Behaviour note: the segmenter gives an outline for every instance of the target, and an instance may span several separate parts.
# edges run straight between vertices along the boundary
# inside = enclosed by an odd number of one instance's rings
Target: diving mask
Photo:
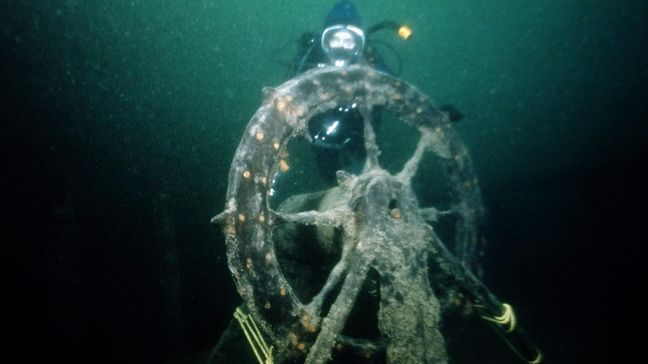
[[[339,67],[347,65],[354,62],[363,52],[365,44],[365,34],[363,30],[353,25],[333,25],[325,29],[322,34],[321,41],[322,48],[332,64]]]

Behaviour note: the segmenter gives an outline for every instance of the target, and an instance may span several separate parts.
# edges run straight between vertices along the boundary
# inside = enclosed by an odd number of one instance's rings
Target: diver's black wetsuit
[[[313,149],[321,176],[328,182],[334,182],[336,177],[336,171],[343,169],[356,174],[361,173],[366,155],[364,145],[364,130],[363,119],[356,104],[343,105],[314,116],[308,123],[309,133],[313,141]],[[326,65],[328,61],[323,51],[319,45],[319,34],[309,32],[302,35],[299,45],[299,53],[295,58],[295,62],[289,74],[291,78],[308,70],[322,65]],[[391,73],[376,50],[372,46],[368,45],[357,63],[366,63],[379,71]],[[381,109],[375,107],[372,111],[372,119],[375,130],[379,125]]]

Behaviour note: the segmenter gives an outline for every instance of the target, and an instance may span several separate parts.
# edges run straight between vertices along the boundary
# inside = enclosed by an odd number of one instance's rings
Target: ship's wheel
[[[353,66],[345,68],[327,68],[313,70],[290,80],[277,88],[265,90],[265,100],[248,125],[232,162],[225,210],[212,220],[221,224],[226,235],[228,262],[238,290],[252,316],[273,344],[275,361],[304,357],[307,363],[327,362],[336,347],[355,346],[368,353],[385,349],[388,362],[442,363],[447,361],[444,341],[439,329],[441,307],[430,282],[436,278],[429,273],[429,263],[433,261],[445,275],[454,276],[459,284],[489,294],[470,271],[479,272],[478,259],[483,249],[479,232],[483,208],[477,180],[467,150],[458,137],[447,115],[431,104],[425,95],[403,81],[365,66]],[[363,172],[359,175],[338,171],[335,203],[326,209],[294,212],[278,211],[270,203],[274,179],[289,168],[285,150],[292,140],[309,137],[307,123],[313,116],[340,105],[357,104],[363,117],[366,158]],[[284,273],[273,234],[285,224],[331,227],[341,231],[341,252],[321,288],[305,303]],[[416,147],[399,172],[393,174],[381,167],[371,111],[375,107],[383,108],[420,134]],[[342,331],[360,290],[370,271],[376,272],[380,288],[379,296],[378,327],[382,340],[364,340],[343,337]],[[432,206],[420,207],[412,188],[412,182],[424,155],[429,152],[434,155],[442,167],[452,200],[444,209]],[[434,225],[440,218],[454,220],[452,254],[435,231]]]

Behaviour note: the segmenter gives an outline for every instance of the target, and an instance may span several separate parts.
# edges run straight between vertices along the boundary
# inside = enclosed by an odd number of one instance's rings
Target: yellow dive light
[[[408,26],[406,25],[402,25],[398,28],[397,32],[399,36],[401,38],[406,40],[410,38],[410,37],[413,33],[412,29]]]

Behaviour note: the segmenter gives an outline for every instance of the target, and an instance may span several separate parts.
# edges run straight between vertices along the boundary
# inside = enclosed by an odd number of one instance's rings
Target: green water
[[[224,205],[229,164],[247,122],[261,102],[261,87],[282,84],[286,70],[271,60],[272,51],[308,30],[318,31],[333,1],[80,1],[4,1],[0,7],[2,52],[1,117],[7,169],[4,179],[9,194],[4,204],[16,220],[7,231],[17,252],[9,268],[18,274],[16,307],[28,312],[14,319],[21,352],[36,353],[34,358],[79,361],[159,362],[208,349],[216,342],[238,301],[226,264],[221,232],[207,223]],[[603,269],[595,264],[605,251],[591,246],[618,231],[610,226],[603,235],[593,234],[590,225],[600,223],[637,226],[622,218],[607,220],[593,210],[619,207],[636,212],[645,193],[633,190],[642,185],[636,177],[648,141],[645,95],[648,70],[646,47],[646,7],[641,1],[365,1],[355,1],[365,26],[390,18],[412,26],[415,37],[406,42],[384,34],[403,59],[403,77],[439,103],[453,103],[466,117],[457,126],[474,159],[490,216],[488,224],[493,241],[486,258],[488,282],[505,296],[518,299],[552,362],[568,363],[594,353],[588,349],[598,337],[589,326],[597,310],[575,308],[593,301],[600,286],[589,282],[587,272]],[[555,331],[550,324],[560,308],[555,300],[566,301],[577,314]],[[514,358],[496,338],[486,343],[504,347],[477,360],[485,362],[514,362]],[[556,289],[568,297],[552,299],[553,282],[564,280]],[[279,55],[289,60],[295,51],[290,48]],[[603,191],[613,193],[598,206]]]

